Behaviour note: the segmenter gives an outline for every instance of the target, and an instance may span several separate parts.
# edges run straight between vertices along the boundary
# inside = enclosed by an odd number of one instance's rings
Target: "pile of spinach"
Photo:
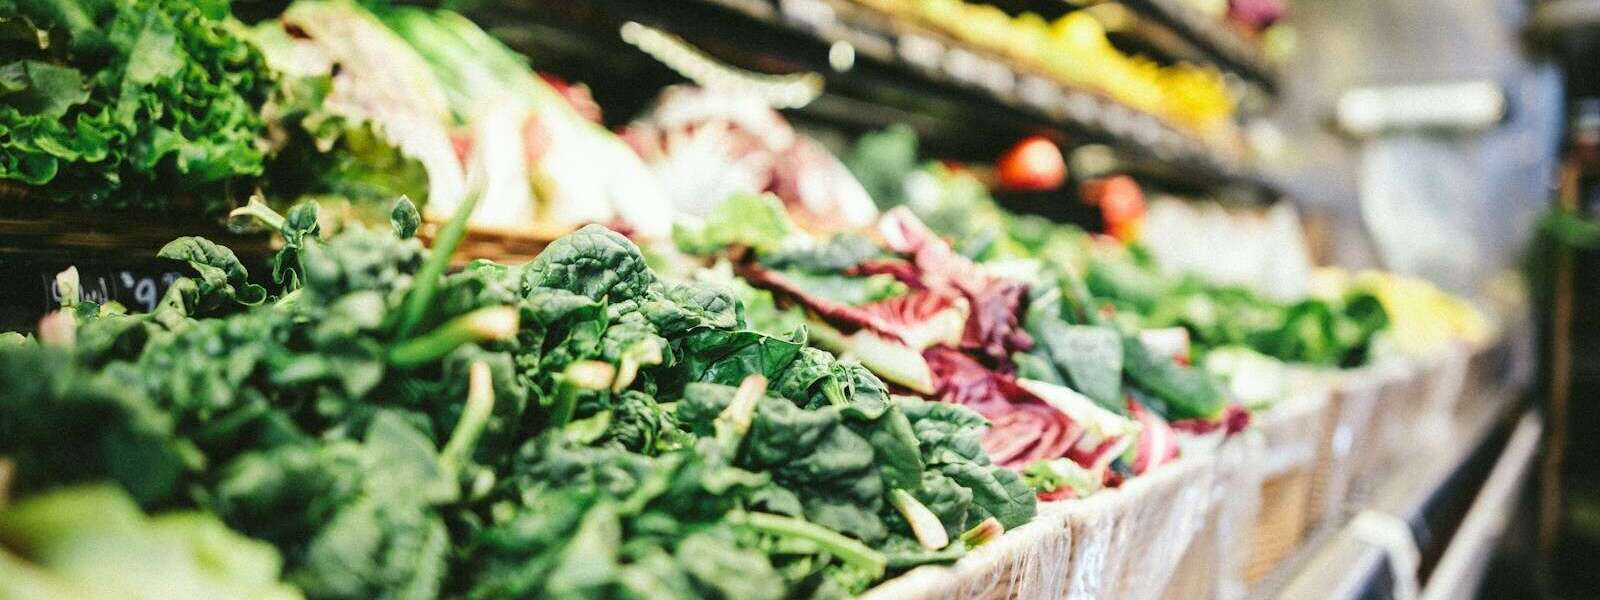
[[[313,598],[430,597],[834,597],[856,593],[895,570],[959,557],[967,546],[960,533],[1018,526],[1033,516],[1034,498],[1015,473],[990,465],[972,432],[983,420],[966,410],[892,398],[883,383],[859,365],[807,347],[803,328],[779,336],[751,330],[735,297],[723,288],[660,279],[628,239],[595,225],[562,238],[526,266],[476,261],[451,274],[447,263],[475,201],[468,201],[425,250],[414,237],[418,212],[404,200],[393,211],[391,232],[352,227],[324,239],[313,206],[305,203],[281,215],[258,203],[240,210],[283,235],[268,286],[257,285],[230,250],[199,238],[176,239],[161,255],[190,263],[197,275],[176,282],[153,313],[134,314],[72,298],[35,342],[0,348],[0,456],[16,466],[10,492],[22,500],[71,485],[109,480],[149,511],[202,510],[243,535],[272,544],[283,556],[283,580]],[[0,542],[0,556],[23,551]]]

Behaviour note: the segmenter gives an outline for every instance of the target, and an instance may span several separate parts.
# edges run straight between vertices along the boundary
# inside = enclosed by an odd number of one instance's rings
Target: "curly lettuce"
[[[192,200],[212,214],[224,207],[230,182],[261,175],[264,155],[255,142],[265,126],[259,110],[274,82],[260,54],[236,32],[226,1],[182,2],[175,0],[51,0],[0,4],[0,21],[31,30],[32,36],[13,36],[5,40],[9,62],[0,62],[0,181],[26,186],[53,200],[86,206],[165,208]]]

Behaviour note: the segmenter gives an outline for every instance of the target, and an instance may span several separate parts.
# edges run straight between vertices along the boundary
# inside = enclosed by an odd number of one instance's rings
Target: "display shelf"
[[[1096,92],[1059,83],[1042,74],[1015,66],[1010,60],[970,46],[932,30],[904,22],[859,3],[837,0],[778,0],[775,23],[803,30],[830,44],[848,43],[860,54],[887,64],[901,64],[940,84],[971,89],[989,95],[1001,103],[1044,116],[1141,155],[1153,155],[1164,160],[1208,168],[1226,176],[1237,176],[1244,170],[1230,154],[1235,150],[1210,144],[1147,113],[1141,112]],[[745,0],[708,0],[732,8],[747,6]]]
[[[1279,89],[1279,76],[1277,70],[1265,57],[1258,42],[1244,37],[1224,22],[1198,12],[1178,2],[1151,0],[1119,2],[1129,20],[1121,30],[1107,31],[1118,46],[1150,56],[1164,63],[1188,62],[1195,64],[1207,64],[1234,75],[1269,94],[1276,94]],[[1063,0],[991,0],[988,2],[1011,12],[1032,12],[1049,19],[1083,8],[1081,4]]]
[[[569,3],[490,3],[474,13],[490,30],[530,56],[537,67],[590,83],[601,103],[625,115],[644,108],[657,88],[675,79],[637,63],[649,58],[617,39],[621,24],[632,21],[664,30],[732,65],[761,72],[818,72],[826,78],[825,94],[815,102],[795,112],[798,121],[820,120],[853,134],[895,123],[909,124],[940,155],[957,159],[990,159],[1022,135],[1041,133],[1070,146],[1094,142],[1112,147],[1130,164],[1160,164],[1166,169],[1150,169],[1157,181],[1188,188],[1251,187],[1265,200],[1276,200],[1278,192],[1228,150],[1217,148],[1148,114],[1138,112],[1098,94],[1069,87],[934,34],[899,22],[852,2],[836,0],[700,0],[666,3],[643,0],[583,0]]]
[[[1124,4],[1134,11],[1170,27],[1197,45],[1205,52],[1216,59],[1221,66],[1259,83],[1270,91],[1277,91],[1278,76],[1275,68],[1266,57],[1259,43],[1244,36],[1226,22],[1202,13],[1178,0],[1124,0]]]
[[[1423,598],[1471,597],[1489,549],[1503,528],[1505,515],[1513,511],[1543,435],[1539,414],[1509,395],[1496,391],[1480,392],[1498,395],[1475,413],[1456,420],[1445,437],[1452,442],[1410,458],[1408,467],[1396,471],[1357,506],[1351,506],[1352,516],[1367,511],[1399,518],[1408,526],[1410,539],[1415,539],[1419,571],[1412,575],[1423,584]],[[1310,536],[1306,545],[1252,591],[1252,597],[1260,600],[1314,597],[1334,599],[1386,598],[1407,587],[1393,571],[1386,549],[1365,541],[1359,525],[1346,523]]]

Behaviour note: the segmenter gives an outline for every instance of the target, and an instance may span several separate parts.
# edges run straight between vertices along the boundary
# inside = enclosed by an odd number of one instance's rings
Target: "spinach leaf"
[[[1059,374],[1054,379],[1068,381],[1070,386],[1109,410],[1122,414],[1126,409],[1122,396],[1123,347],[1121,335],[1114,328],[1091,325],[1069,325],[1057,319],[1037,318],[1028,320],[1029,330],[1038,344],[1035,352],[1049,360]]]
[[[727,198],[701,223],[674,223],[672,238],[679,249],[687,253],[704,255],[713,254],[733,246],[752,248],[761,251],[777,248],[798,231],[780,200],[771,194],[740,194]]]
[[[128,386],[115,378],[76,368],[67,355],[52,349],[19,347],[0,349],[0,423],[0,454],[13,460],[15,472],[10,485],[12,493],[25,495],[60,486],[106,480],[118,483],[140,504],[151,507],[171,499],[198,454],[190,444],[175,435],[173,420],[150,402],[137,386]]]
[[[0,568],[7,576],[0,579],[0,596],[66,598],[137,597],[183,600],[236,597],[288,600],[301,597],[296,590],[277,582],[283,561],[273,547],[230,531],[210,515],[190,511],[165,513],[147,517],[127,495],[111,485],[66,488],[31,497],[0,511]]]
[[[227,303],[232,302],[249,306],[259,304],[266,299],[266,290],[261,286],[249,283],[247,270],[231,250],[199,237],[183,237],[167,244],[157,252],[159,257],[187,262],[199,275],[198,301],[202,311],[219,308]]]
[[[613,301],[643,296],[656,281],[654,273],[650,270],[638,248],[629,240],[617,233],[598,225],[589,225],[552,243],[523,270],[523,287],[525,294],[536,288],[551,288],[568,290],[597,300],[610,297]]]
[[[1155,400],[1148,406],[1166,420],[1198,419],[1213,420],[1222,415],[1227,405],[1227,399],[1216,381],[1206,371],[1179,365],[1171,360],[1151,354],[1137,337],[1124,335],[1123,344],[1127,378],[1141,389],[1148,392],[1148,399]]]
[[[987,421],[971,410],[961,406],[927,401],[909,397],[896,397],[897,404],[910,421],[922,446],[923,459],[930,470],[935,471],[971,491],[973,500],[962,528],[973,526],[987,518],[994,517],[1007,529],[1022,525],[1034,516],[1036,505],[1034,494],[1014,471],[992,465],[983,449],[980,439],[982,429],[988,426]]]
[[[811,274],[836,274],[847,270],[871,259],[884,256],[885,252],[873,241],[861,235],[850,233],[841,233],[819,243],[786,247],[764,253],[758,258],[762,264],[772,269]]]

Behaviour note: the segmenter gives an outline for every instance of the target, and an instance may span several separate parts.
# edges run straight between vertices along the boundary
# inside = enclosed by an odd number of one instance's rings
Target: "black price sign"
[[[0,281],[7,282],[0,285],[0,330],[33,331],[40,317],[60,307],[61,299],[55,276],[70,267],[77,268],[81,299],[102,303],[114,301],[123,305],[131,312],[148,312],[155,308],[168,287],[184,273],[179,263],[153,258],[114,259],[102,256],[90,257],[0,255]]]

